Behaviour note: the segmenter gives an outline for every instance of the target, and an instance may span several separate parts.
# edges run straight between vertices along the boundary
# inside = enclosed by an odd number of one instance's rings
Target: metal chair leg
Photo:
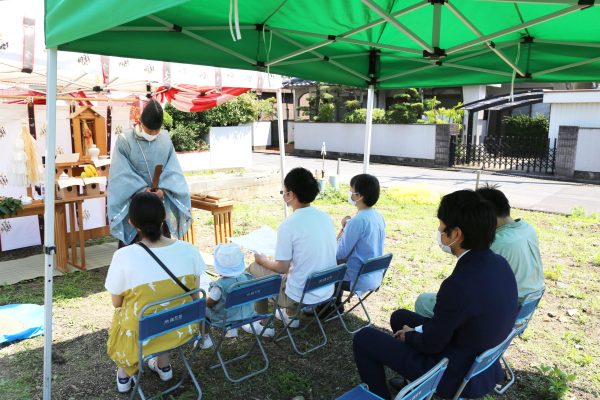
[[[284,324],[284,328],[274,339],[275,341],[279,341],[283,340],[287,337],[290,341],[293,349],[299,355],[303,356],[320,348],[326,345],[328,340],[326,333],[317,313],[315,311],[315,307],[311,307],[314,313],[314,318],[302,328],[296,331],[297,335],[302,332],[305,332],[315,321],[320,330],[322,339],[320,343],[302,352],[298,347],[297,342],[294,338],[294,335],[289,327],[292,322],[291,321],[287,324]],[[278,309],[279,313],[283,313],[282,309]],[[285,332],[285,336],[281,335],[281,332]],[[295,316],[296,316],[300,313],[298,311]]]
[[[374,292],[370,292],[362,298],[356,294],[357,303],[348,310],[347,310],[342,313],[339,312],[339,308],[346,304],[348,304],[352,296],[349,296],[346,300],[336,307],[335,311],[337,315],[329,317],[325,319],[325,323],[331,322],[336,319],[339,319],[343,327],[348,333],[353,334],[357,332],[366,327],[370,326],[372,323],[370,315],[365,307],[364,302],[369,295]],[[365,315],[367,319],[367,323],[354,330],[350,329],[344,318],[347,315],[357,307],[360,305],[361,306]],[[332,314],[333,312],[329,313]]]
[[[508,382],[503,385],[499,385],[494,388],[494,391],[499,394],[502,395],[514,384],[515,380],[515,375],[509,364],[504,357],[504,355],[503,354],[500,358],[500,362],[504,365],[504,369],[506,377],[508,378]]]
[[[269,366],[269,360],[258,334],[255,329],[253,324],[250,324],[255,340],[255,342],[246,353],[228,360],[225,360],[221,354],[220,349],[225,339],[225,336],[227,329],[223,329],[221,337],[219,341],[215,346],[215,349],[212,360],[216,356],[219,362],[216,364],[210,365],[210,369],[214,369],[220,367],[222,368],[226,379],[233,383],[238,383],[257,375],[267,370]],[[263,360],[264,366],[260,369],[248,374],[244,375],[239,378],[233,378],[227,366],[250,357],[257,346],[261,354]]]

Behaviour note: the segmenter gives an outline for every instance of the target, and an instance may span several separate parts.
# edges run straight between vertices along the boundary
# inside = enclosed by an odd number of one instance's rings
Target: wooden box
[[[111,159],[101,159],[93,162],[94,165],[99,176],[106,177],[107,179],[109,175],[110,165]]]
[[[106,177],[94,177],[90,178],[83,178],[84,184],[84,195],[89,196],[94,196],[99,195],[105,191],[107,179]]]
[[[58,179],[56,182],[56,197],[62,199],[70,199],[79,197],[79,191],[81,186],[83,186],[83,180],[79,178],[68,178],[64,179]]]
[[[65,166],[60,166],[57,164],[55,171],[55,179],[58,179],[63,172],[68,175],[66,176],[73,177],[73,168],[71,165]]]

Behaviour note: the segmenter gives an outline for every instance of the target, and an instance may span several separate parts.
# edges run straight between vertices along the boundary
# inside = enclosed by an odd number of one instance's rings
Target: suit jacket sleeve
[[[453,337],[455,330],[463,324],[468,316],[468,289],[462,286],[458,280],[451,277],[443,282],[437,295],[437,299],[434,311],[434,316],[422,325],[423,334],[413,331],[406,334],[406,342],[417,351],[427,354],[437,354],[443,351]]]

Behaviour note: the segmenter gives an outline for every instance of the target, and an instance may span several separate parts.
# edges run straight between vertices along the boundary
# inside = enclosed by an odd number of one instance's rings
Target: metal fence
[[[451,136],[449,162],[451,166],[470,166],[490,170],[521,171],[548,174],[554,174],[556,154],[556,138],[552,141],[548,138],[521,136],[486,137],[483,144],[470,144],[464,143],[456,136]]]

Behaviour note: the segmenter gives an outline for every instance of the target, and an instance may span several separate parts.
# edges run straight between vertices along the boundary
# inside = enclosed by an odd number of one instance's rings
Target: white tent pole
[[[548,44],[553,44],[567,46],[577,46],[581,47],[600,48],[600,43],[586,42],[561,41],[540,39],[535,38],[534,41],[535,43]]]
[[[367,105],[366,126],[364,148],[363,173],[368,173],[370,153],[371,142],[372,124],[372,120],[374,97],[374,86],[370,85],[368,88]]]
[[[496,32],[494,33],[485,35],[478,38],[450,48],[446,49],[446,54],[450,54],[455,53],[481,43],[495,39],[545,22],[552,20],[577,11],[578,11],[586,6],[581,5],[575,5],[531,20]]]
[[[285,165],[285,153],[284,132],[283,115],[282,92],[281,88],[279,88],[276,93],[277,107],[278,128],[278,132],[280,159],[281,183],[281,189],[285,191],[284,184],[284,179],[286,174]],[[287,219],[288,213],[288,209],[286,204],[284,203],[284,215]]]
[[[326,45],[330,43],[326,42],[322,42],[324,43],[320,43],[305,47],[276,59],[265,64],[267,66],[272,66],[281,62],[297,56],[325,46]],[[334,40],[329,41],[334,43]]]
[[[205,38],[190,31],[182,28],[181,33],[187,36],[233,56],[247,62],[252,65],[256,64],[256,61],[226,47],[222,46],[217,43]],[[160,18],[153,15],[149,15],[145,17],[150,19],[166,27],[171,28],[175,25],[174,24],[165,20]]]
[[[434,49],[430,46],[407,27],[401,23],[395,18],[386,12],[382,7],[377,4],[372,0],[361,0],[362,3],[376,13],[390,24],[410,38],[411,40],[430,53],[434,53]]]
[[[533,73],[537,76],[549,74],[555,72],[580,66],[592,63],[595,63],[600,61],[600,57],[596,57],[596,58],[589,59],[574,63],[541,71]]]
[[[483,34],[478,28],[473,25],[470,20],[466,18],[463,13],[448,2],[448,7],[451,12],[468,28],[479,37],[483,37]],[[498,49],[489,40],[484,43],[503,61],[513,69],[517,73],[522,76],[526,75],[516,64],[511,61]]]
[[[439,68],[439,66],[437,65],[428,65],[430,66],[425,66],[395,74],[382,77],[378,81],[381,82],[399,77],[408,75],[422,71],[423,71],[435,68]]]
[[[329,59],[329,63],[353,75],[358,77],[363,80],[369,80],[369,78],[362,74],[331,59]],[[294,40],[287,37],[275,31],[272,31],[274,36],[276,36],[300,48],[304,46]],[[310,53],[315,55],[325,60],[325,56],[322,54],[314,50],[311,50]]]
[[[440,46],[441,21],[442,5],[441,3],[434,3],[433,19],[432,40],[432,46],[435,48]]]
[[[51,367],[52,335],[52,294],[55,245],[54,241],[55,191],[54,187],[55,169],[56,123],[57,64],[57,48],[47,49],[47,68],[46,135],[45,178],[44,223],[45,282],[44,289],[44,308],[45,312],[44,325],[43,396],[43,400],[50,400],[52,377]]]
[[[507,72],[503,71],[499,71],[483,68],[476,67],[457,64],[449,62],[445,62],[442,65],[443,67],[447,67],[459,69],[475,71],[504,76],[512,76],[512,73]]]

